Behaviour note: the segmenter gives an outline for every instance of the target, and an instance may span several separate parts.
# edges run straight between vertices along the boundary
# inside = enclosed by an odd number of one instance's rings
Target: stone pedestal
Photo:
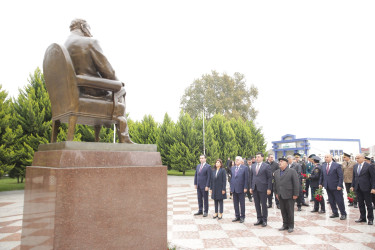
[[[162,166],[160,154],[156,150],[156,145],[136,145],[72,142],[64,142],[42,145],[34,155],[33,166],[27,167],[21,249],[167,249],[167,168]]]

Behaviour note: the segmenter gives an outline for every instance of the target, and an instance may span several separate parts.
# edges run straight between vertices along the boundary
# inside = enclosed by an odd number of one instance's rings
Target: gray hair
[[[285,158],[289,159],[292,158],[290,159],[294,159],[294,156],[290,155],[289,155]]]
[[[236,156],[235,160],[239,160],[242,161],[243,160],[241,156]]]

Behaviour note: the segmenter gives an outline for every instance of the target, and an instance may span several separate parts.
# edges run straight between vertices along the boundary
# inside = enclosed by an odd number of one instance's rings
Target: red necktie
[[[201,164],[201,166],[199,172],[201,172],[202,168],[203,168],[204,164]]]

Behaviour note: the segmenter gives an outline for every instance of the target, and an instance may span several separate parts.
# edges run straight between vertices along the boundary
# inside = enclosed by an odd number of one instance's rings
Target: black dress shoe
[[[280,205],[278,203],[277,208],[280,209]]]
[[[262,227],[266,227],[267,226],[267,222],[263,222],[262,225]]]
[[[288,233],[291,233],[295,230],[293,228],[289,228],[288,231]]]
[[[282,231],[289,229],[287,228],[289,227],[285,227],[283,226],[277,230]]]
[[[321,210],[317,213],[322,214],[326,212],[323,210]]]
[[[253,199],[251,198],[249,198],[249,202],[253,202]]]
[[[245,219],[244,218],[240,218],[240,223],[244,223]]]
[[[231,221],[234,222],[240,221],[240,218],[236,218]]]
[[[194,214],[195,216],[204,214],[202,212],[198,212]]]
[[[331,214],[333,215],[329,216],[329,218],[335,218],[340,216],[337,214]]]
[[[203,217],[207,217],[208,215],[209,214],[205,213],[204,212]]]
[[[351,203],[347,206],[353,206],[353,203]]]
[[[366,219],[359,219],[355,221],[357,223],[366,222]]]
[[[309,205],[305,203],[302,203],[303,206],[307,206],[308,208]]]
[[[354,207],[354,208],[358,208],[358,206],[355,202]]]
[[[268,205],[267,208],[272,208],[272,204],[270,205]]]
[[[297,211],[301,211],[301,207],[298,207]]]
[[[311,198],[310,202],[314,202],[313,198],[312,200]]]
[[[347,216],[348,215],[341,215],[340,220],[346,220]]]
[[[371,219],[369,222],[368,220],[368,225],[373,225],[373,221]]]
[[[319,212],[318,211],[318,210],[312,210],[311,213]]]
[[[255,227],[257,225],[261,225],[263,223],[262,220],[258,220],[255,224],[254,222]]]

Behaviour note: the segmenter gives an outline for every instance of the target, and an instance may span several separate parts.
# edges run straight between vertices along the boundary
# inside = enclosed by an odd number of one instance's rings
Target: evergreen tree
[[[199,148],[199,143],[197,140],[197,131],[192,120],[190,116],[186,113],[181,112],[178,121],[176,125],[175,134],[175,140],[174,144],[170,147],[171,164],[171,168],[179,171],[184,173],[182,174],[185,175],[185,171],[191,169],[197,162],[200,153]]]
[[[2,85],[0,85],[0,179],[3,175],[8,173],[10,167],[8,163],[8,157],[7,148],[5,144],[5,142],[3,138],[6,132],[6,129],[9,128],[11,115],[10,114],[10,110],[11,100],[7,98],[8,94],[5,90],[2,90]]]
[[[20,177],[22,183],[25,172],[25,168],[27,165],[31,165],[34,152],[37,150],[40,143],[48,143],[51,135],[51,106],[44,79],[40,70],[36,69],[33,75],[30,75],[29,83],[24,90],[19,90],[18,98],[13,101],[12,110],[11,129],[15,133],[14,144],[9,148],[12,148],[14,155],[12,155],[10,162],[14,165],[11,176]]]
[[[158,135],[159,135],[159,130],[158,125],[155,121],[153,117],[150,115],[145,115],[142,121],[141,122],[129,123],[128,121],[129,129],[129,133],[131,134],[131,138],[133,142],[141,144],[156,144]]]
[[[207,130],[207,158],[209,162],[213,163],[219,158],[224,161],[228,157],[236,157],[238,150],[238,144],[236,140],[235,134],[229,122],[224,116],[220,114],[216,114],[208,123]]]
[[[174,132],[175,134],[175,125],[174,123],[168,115],[166,112],[162,125],[160,127],[159,135],[157,139],[157,140],[158,151],[160,152],[163,165],[167,165],[169,170],[171,167],[170,151],[170,147],[175,143]]]

